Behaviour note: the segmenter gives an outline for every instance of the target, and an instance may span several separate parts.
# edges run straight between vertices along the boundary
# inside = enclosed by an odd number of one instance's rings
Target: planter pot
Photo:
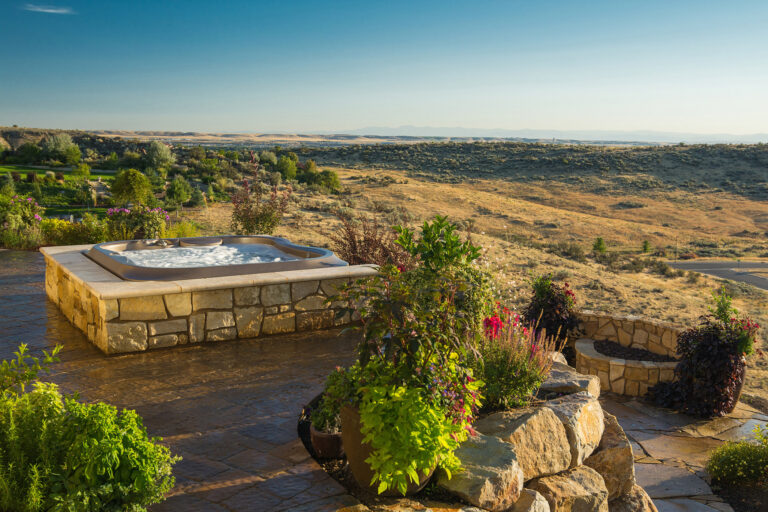
[[[341,416],[343,448],[346,454],[352,475],[360,487],[376,495],[378,484],[370,485],[374,474],[369,465],[365,460],[371,455],[372,449],[369,443],[362,443],[363,437],[360,427],[360,418],[358,409],[346,406],[341,409]],[[427,476],[420,474],[420,479],[417,483],[409,482],[405,495],[413,495],[425,487],[436,468],[432,468]],[[381,494],[383,496],[402,496],[397,489],[391,489]]]
[[[314,426],[310,425],[310,435],[312,446],[318,458],[333,459],[344,457],[344,451],[342,443],[342,435],[339,433],[326,433],[315,429]]]

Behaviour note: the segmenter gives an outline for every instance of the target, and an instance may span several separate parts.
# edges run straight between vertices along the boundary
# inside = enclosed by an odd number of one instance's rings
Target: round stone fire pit
[[[674,380],[675,361],[664,362],[616,357],[599,352],[595,347],[595,341],[608,341],[632,349],[638,349],[669,358],[676,358],[676,341],[681,329],[676,325],[630,316],[614,316],[589,311],[579,314],[580,326],[583,337],[575,342],[576,368],[581,373],[595,375],[600,378],[601,390],[629,396],[641,396],[646,394],[648,388],[660,382],[668,382]]]

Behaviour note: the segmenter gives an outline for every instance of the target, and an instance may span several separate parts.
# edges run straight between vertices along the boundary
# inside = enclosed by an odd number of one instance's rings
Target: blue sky
[[[5,0],[0,4],[0,124],[67,128],[207,131],[334,132],[370,126],[460,126],[470,128],[589,130],[651,130],[708,133],[768,133],[768,1],[466,1],[326,1],[67,1],[28,3]]]

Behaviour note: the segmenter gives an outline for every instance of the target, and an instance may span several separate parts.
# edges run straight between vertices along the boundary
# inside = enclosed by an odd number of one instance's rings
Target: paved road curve
[[[670,266],[676,269],[691,270],[721,278],[736,281],[743,282],[764,290],[768,290],[768,279],[752,274],[745,269],[768,269],[768,262],[743,261],[739,262],[733,261],[687,261],[670,263]]]

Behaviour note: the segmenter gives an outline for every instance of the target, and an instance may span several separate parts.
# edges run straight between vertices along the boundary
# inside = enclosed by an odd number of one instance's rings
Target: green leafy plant
[[[356,365],[349,368],[337,367],[327,378],[323,394],[315,409],[311,412],[311,422],[316,430],[328,433],[338,433],[341,427],[340,418],[341,407],[355,402],[357,389],[356,384],[360,366]]]
[[[10,393],[17,393],[24,392],[26,385],[35,380],[41,371],[49,371],[51,365],[59,361],[58,354],[61,350],[63,346],[57,344],[51,352],[43,351],[42,359],[30,355],[27,344],[22,343],[14,353],[16,359],[4,360],[0,363],[0,395],[4,396]]]
[[[593,252],[599,254],[605,253],[607,251],[607,247],[605,242],[603,238],[601,237],[597,237],[593,245]]]
[[[152,239],[164,236],[169,217],[168,212],[160,208],[150,208],[139,204],[131,209],[123,208],[112,208],[107,211],[109,238],[113,240]]]
[[[468,240],[462,241],[456,232],[459,226],[448,222],[447,217],[437,215],[432,222],[425,221],[421,229],[421,236],[416,240],[414,231],[402,226],[394,226],[395,231],[399,234],[397,243],[419,260],[420,264],[428,269],[436,272],[446,267],[457,265],[466,265],[480,257],[480,250]]]
[[[126,204],[131,203],[136,205],[147,204],[152,197],[152,187],[149,179],[142,173],[136,169],[125,169],[117,174],[110,188],[116,204]]]
[[[264,200],[261,183],[256,182],[252,190],[248,180],[244,180],[242,189],[233,195],[232,202],[234,207],[231,222],[232,229],[237,233],[242,235],[263,234],[272,234],[279,225],[287,209],[291,191],[290,187],[280,195],[276,186],[272,188],[269,199]]]
[[[731,486],[768,485],[768,428],[764,426],[758,425],[754,427],[755,441],[728,442],[713,450],[707,462],[706,469],[716,484]]]

